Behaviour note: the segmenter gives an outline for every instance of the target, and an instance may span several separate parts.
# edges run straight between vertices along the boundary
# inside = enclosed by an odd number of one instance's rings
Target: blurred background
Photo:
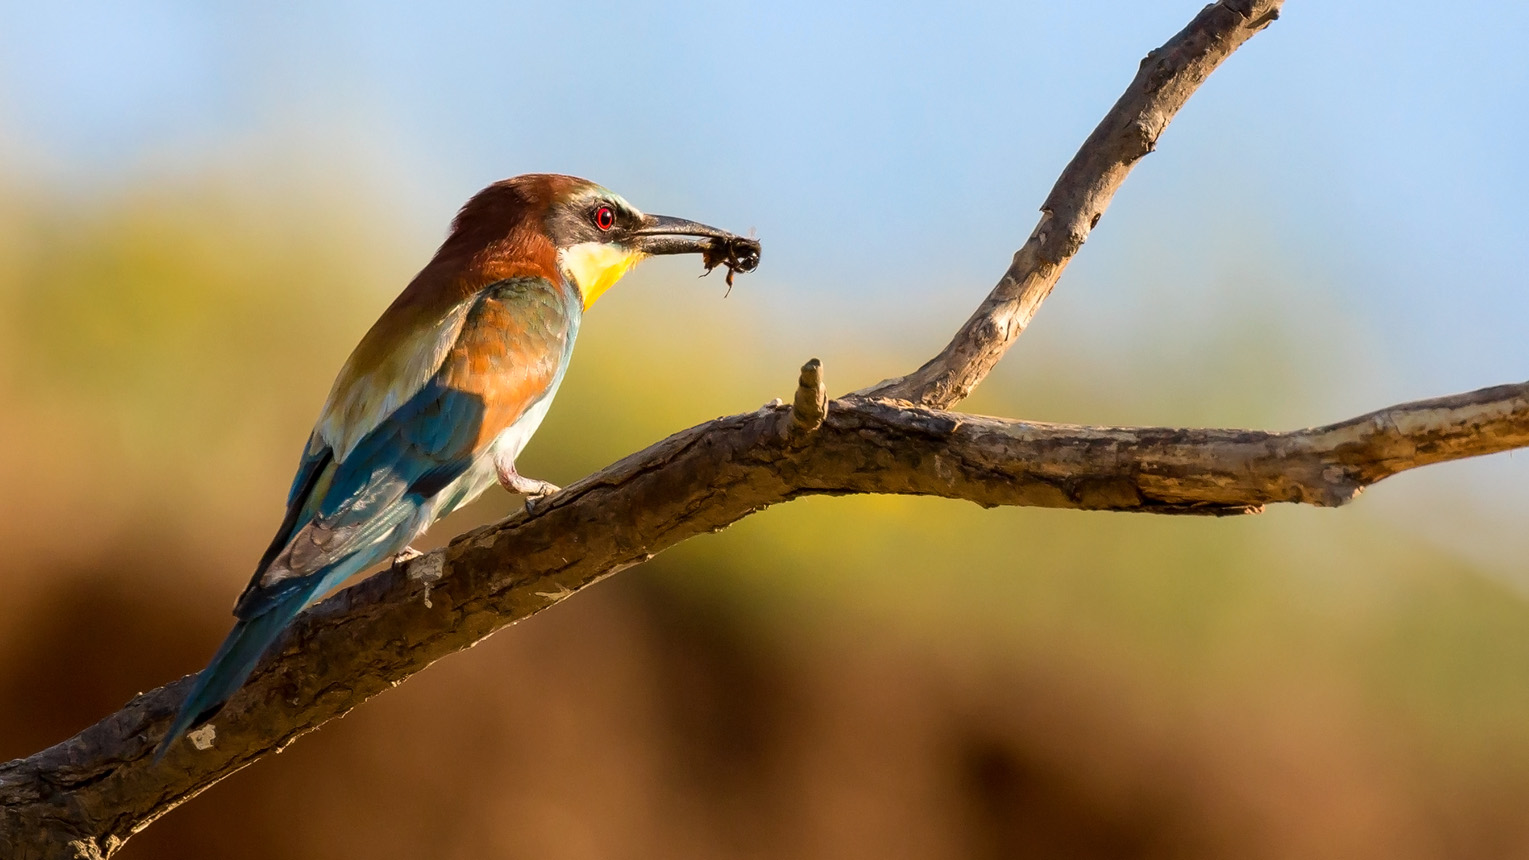
[[[20,757],[72,735],[140,692],[200,668],[228,628],[230,606],[277,523],[295,459],[336,370],[363,331],[434,249],[457,205],[490,180],[552,170],[594,177],[645,209],[759,233],[765,264],[730,292],[687,260],[650,262],[593,309],[560,399],[521,462],[526,474],[565,484],[680,428],[789,394],[801,361],[818,355],[836,394],[912,368],[940,347],[1004,269],[1059,171],[1135,72],[1139,59],[1190,20],[1200,0],[1103,4],[437,4],[0,3],[0,539],[0,758]],[[173,812],[130,842],[123,858],[506,858],[1493,857],[1529,855],[1529,456],[1520,453],[1404,473],[1339,512],[1289,508],[1221,522],[1018,509],[909,498],[812,499],[771,510],[674,550],[460,654]],[[1528,5],[1294,3],[1208,81],[1129,180],[1033,327],[965,409],[1048,421],[1290,428],[1325,423],[1392,403],[1526,378]],[[432,545],[517,505],[498,490],[430,533]]]

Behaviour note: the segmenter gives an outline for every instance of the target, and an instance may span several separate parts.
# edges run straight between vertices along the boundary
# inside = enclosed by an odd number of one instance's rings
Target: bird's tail
[[[267,649],[309,601],[322,583],[314,576],[315,583],[296,588],[272,601],[257,614],[239,619],[206,668],[199,673],[192,689],[183,702],[171,727],[156,750],[154,762],[160,761],[174,741],[191,729],[210,720],[243,684]]]

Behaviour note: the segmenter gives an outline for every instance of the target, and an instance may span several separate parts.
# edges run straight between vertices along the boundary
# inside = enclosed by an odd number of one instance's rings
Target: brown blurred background
[[[523,858],[1496,857],[1529,854],[1529,604],[1494,574],[1365,512],[1276,509],[1260,517],[1218,521],[1026,510],[991,510],[934,499],[860,498],[799,501],[685,545],[456,656],[183,806],[132,840],[123,858]],[[0,757],[22,756],[69,736],[142,691],[199,668],[228,627],[230,604],[276,523],[295,457],[337,364],[429,245],[354,184],[243,179],[214,172],[74,198],[0,189],[0,479],[0,542]],[[808,348],[823,355],[836,390],[900,369],[848,334],[815,342],[758,321],[769,300],[746,277],[724,302],[721,286],[660,265],[625,282],[590,315],[566,388],[523,462],[527,473],[564,484],[677,428],[784,394]],[[1222,355],[1229,340],[1281,355],[1286,322],[1232,306],[1170,351],[1110,371],[1075,361],[1042,330],[970,405],[977,410],[1047,419],[1278,424],[1321,398],[1301,361],[1213,360],[1176,374],[1187,356]],[[434,543],[513,508],[496,492],[431,532]]]

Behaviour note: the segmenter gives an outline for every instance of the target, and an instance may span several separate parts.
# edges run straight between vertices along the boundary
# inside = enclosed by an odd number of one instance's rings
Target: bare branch
[[[1187,27],[1144,59],[1135,78],[1064,170],[1041,208],[1042,218],[997,285],[940,354],[909,375],[884,381],[856,394],[905,401],[934,408],[948,408],[964,399],[988,374],[1024,330],[1084,242],[1135,163],[1152,150],[1166,126],[1204,80],[1241,45],[1276,18],[1284,0],[1222,0],[1204,8]]]
[[[1179,514],[1234,514],[1259,512],[1265,504],[1285,502],[1332,507],[1352,501],[1366,487],[1406,469],[1529,446],[1529,382],[1390,407],[1329,426],[1283,433],[1250,430],[1101,427],[1040,423],[933,411],[875,401],[837,410],[828,425],[837,429],[844,420],[859,438],[874,438],[906,468],[888,468],[885,455],[866,463],[869,449],[846,443],[840,448],[816,450],[808,485],[826,492],[882,492],[939,495],[991,506],[1006,505]],[[918,443],[925,438],[944,440],[942,450]]]
[[[934,495],[996,505],[1216,514],[1255,512],[1270,502],[1342,505],[1369,484],[1416,466],[1529,446],[1529,382],[1393,407],[1330,426],[1285,433],[1238,430],[1088,427],[1027,422],[926,410],[883,401],[837,400],[803,447],[794,449],[778,432],[793,410],[781,404],[693,427],[567,488],[534,516],[521,515],[455,539],[447,548],[372,577],[308,611],[215,722],[207,750],[183,742],[156,768],[152,753],[191,678],[139,696],[117,713],[58,746],[0,767],[0,854],[9,857],[76,855],[27,852],[42,839],[77,840],[81,857],[108,857],[130,834],[217,781],[398,683],[432,663],[690,537],[719,529],[767,506],[812,494],[888,493]]]

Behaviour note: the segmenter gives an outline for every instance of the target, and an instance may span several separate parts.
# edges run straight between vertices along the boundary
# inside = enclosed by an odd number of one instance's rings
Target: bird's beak
[[[709,269],[724,260],[733,260],[738,271],[750,271],[757,265],[760,249],[758,240],[738,236],[716,228],[684,219],[655,215],[645,215],[640,226],[632,232],[634,249],[649,255],[668,255],[692,253],[702,254]]]
[[[631,233],[636,239],[635,248],[648,255],[667,255],[691,253],[703,253],[712,248],[719,242],[728,242],[739,238],[725,231],[689,220],[657,215],[645,215],[639,227]]]

